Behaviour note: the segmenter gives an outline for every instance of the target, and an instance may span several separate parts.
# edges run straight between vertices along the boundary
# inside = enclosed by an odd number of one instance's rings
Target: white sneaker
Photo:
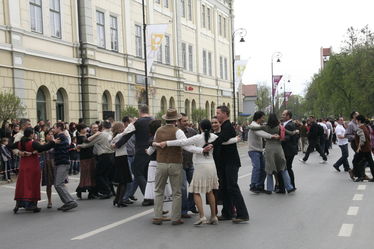
[[[207,219],[204,215],[204,217],[202,217],[194,223],[195,226],[199,226],[202,225],[207,224]]]
[[[307,162],[303,160],[304,159],[299,158],[299,161],[305,164]]]

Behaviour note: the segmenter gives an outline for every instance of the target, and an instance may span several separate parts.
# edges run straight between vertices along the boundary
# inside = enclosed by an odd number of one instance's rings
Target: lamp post
[[[235,45],[234,47],[235,37],[238,33],[240,36],[241,37],[239,42],[245,42],[245,40],[244,38],[247,34],[247,30],[243,28],[239,28],[232,33],[232,67],[233,85],[233,107],[234,121],[235,123],[237,119],[236,118],[237,115],[236,110],[236,99],[235,74],[235,49],[234,51]],[[239,106],[238,107],[239,109]]]
[[[143,39],[144,57],[144,61],[145,79],[145,89],[146,101],[146,105],[149,106],[148,87],[148,80],[147,61],[147,54],[146,35],[146,27],[147,29],[146,19],[145,8],[145,4],[144,0],[142,0],[142,7],[143,25]]]
[[[274,59],[277,59],[276,62],[280,62],[280,57],[281,59],[282,55],[280,52],[275,52],[272,54],[271,61],[271,80],[272,86],[271,91],[271,97],[272,113],[276,112],[275,111],[274,100],[275,96],[274,85],[274,80],[273,67],[273,63]]]

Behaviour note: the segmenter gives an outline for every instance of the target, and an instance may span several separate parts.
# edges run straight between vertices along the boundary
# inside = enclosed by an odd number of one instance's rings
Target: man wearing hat
[[[164,191],[167,180],[169,177],[172,190],[172,196],[173,196],[171,217],[172,225],[179,225],[184,223],[181,217],[182,194],[181,193],[183,162],[182,149],[186,150],[193,153],[199,153],[208,152],[212,147],[199,148],[194,146],[185,146],[183,147],[167,147],[163,148],[157,147],[157,167],[155,179],[155,199],[154,207],[155,217],[152,222],[157,225],[160,225],[166,219],[162,217],[163,211]],[[167,113],[161,117],[166,121],[166,124],[158,129],[155,135],[154,142],[161,142],[171,140],[178,140],[187,139],[183,131],[176,127],[177,120],[181,118],[181,115],[177,113],[176,109],[168,109]]]

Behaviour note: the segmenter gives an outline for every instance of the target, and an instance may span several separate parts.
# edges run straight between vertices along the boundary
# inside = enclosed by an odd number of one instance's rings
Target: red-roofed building
[[[321,67],[321,71],[324,68],[325,64],[329,59],[332,53],[332,49],[331,47],[329,48],[325,48],[321,47],[320,52]]]
[[[248,116],[253,115],[256,110],[257,90],[257,85],[255,84],[250,84],[248,85],[244,84],[240,84],[239,87],[239,99],[238,97],[239,103],[238,102],[239,110],[239,115],[246,116]]]

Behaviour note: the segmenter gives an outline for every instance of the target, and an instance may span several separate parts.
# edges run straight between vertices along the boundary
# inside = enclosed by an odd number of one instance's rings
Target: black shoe
[[[364,177],[358,177],[358,178],[353,181],[355,182],[363,182],[364,181]]]
[[[339,172],[341,172],[341,170],[339,169],[340,168],[334,165],[333,167]]]
[[[79,199],[82,199],[82,193],[79,191],[78,192],[77,190],[76,195]]]
[[[65,204],[60,207],[56,209],[59,211],[61,211],[68,205],[66,204]]]
[[[129,199],[124,201],[122,202],[126,204],[128,205],[131,204],[135,203]]]
[[[118,209],[119,208],[123,207],[127,207],[128,206],[125,202],[121,202],[117,204]]]
[[[76,202],[71,202],[67,203],[63,209],[61,211],[65,212],[67,211],[75,208],[79,206],[78,205]]]
[[[191,211],[191,212],[195,214],[199,213],[197,209],[195,208],[193,208],[189,210]]]
[[[249,218],[248,217],[242,218],[237,217],[237,218],[232,219],[232,222],[236,224],[239,224],[244,222],[248,222],[249,220]]]
[[[111,198],[111,194],[100,194],[98,195],[99,199],[107,199]]]
[[[222,216],[219,216],[217,217],[219,221],[233,220],[232,219],[232,218],[221,215]]]
[[[285,190],[278,190],[276,191],[275,192],[275,193],[280,194],[285,194],[286,193]]]
[[[272,191],[268,191],[268,190],[263,189],[259,191],[262,193],[264,193],[270,195],[272,194]]]
[[[188,219],[191,218],[191,215],[187,214],[182,214],[181,217],[182,218]]]
[[[250,191],[256,194],[259,194],[260,192],[261,191],[257,188],[255,187],[251,187],[253,188],[250,188]]]
[[[88,200],[96,199],[100,198],[99,197],[91,193],[89,193],[88,198]]]
[[[296,191],[296,188],[294,188],[290,190],[287,190],[287,193],[291,193]]]
[[[128,198],[133,201],[137,201],[139,199],[135,198],[137,197],[131,196]]]
[[[144,199],[142,203],[142,206],[153,206],[154,204],[154,200],[150,199]]]

